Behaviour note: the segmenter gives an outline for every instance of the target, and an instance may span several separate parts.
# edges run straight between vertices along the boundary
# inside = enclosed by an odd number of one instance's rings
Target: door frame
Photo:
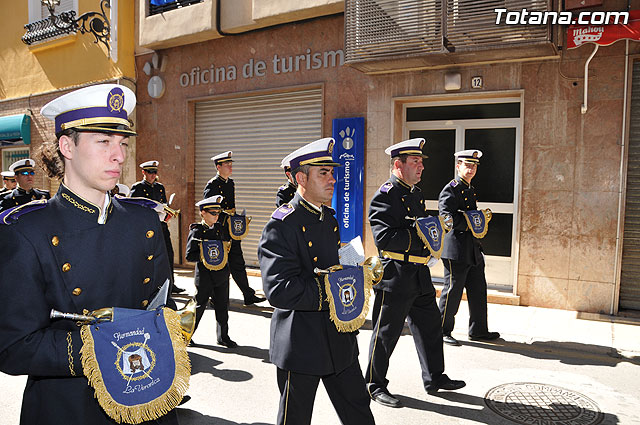
[[[416,123],[422,130],[478,128],[516,128],[513,213],[512,242],[511,258],[512,264],[512,285],[510,289],[513,295],[518,295],[518,273],[521,218],[522,166],[523,162],[524,94],[524,90],[503,91],[476,93],[461,93],[438,95],[399,97],[393,99],[394,107],[394,117],[392,129],[392,134],[398,136],[393,139],[406,140],[409,136],[409,131],[418,129]],[[407,108],[426,106],[451,106],[467,104],[482,104],[501,103],[518,102],[520,106],[520,118],[497,118],[462,120],[428,121],[406,122],[406,116]],[[478,207],[483,208],[490,208],[496,212],[507,212],[495,205],[496,209],[492,207],[493,203],[478,202]],[[456,131],[456,147],[462,143],[463,131]],[[437,205],[433,206],[430,202],[427,207],[431,209],[437,209]],[[470,123],[471,127],[462,126]],[[499,286],[503,289],[507,287]]]

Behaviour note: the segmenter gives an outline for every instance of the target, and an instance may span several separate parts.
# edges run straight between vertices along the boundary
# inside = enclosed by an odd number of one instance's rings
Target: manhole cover
[[[577,392],[551,385],[535,383],[511,383],[498,386],[489,390],[485,396],[485,404],[497,414],[518,424],[533,425],[597,425],[603,420],[603,415],[598,406],[591,399]]]

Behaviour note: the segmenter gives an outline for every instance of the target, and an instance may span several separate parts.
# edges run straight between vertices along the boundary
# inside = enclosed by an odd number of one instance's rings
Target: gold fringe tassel
[[[325,291],[329,302],[330,312],[330,318],[339,332],[353,332],[359,329],[365,323],[369,308],[369,300],[372,287],[373,275],[371,270],[367,267],[361,267],[364,277],[364,302],[362,311],[357,317],[349,321],[343,321],[338,318],[336,311],[336,302],[331,291],[331,285],[329,279],[329,275],[324,276]],[[338,302],[342,302],[339,299]]]
[[[95,392],[98,402],[108,416],[118,423],[138,424],[143,422],[157,419],[169,412],[181,402],[184,395],[188,391],[191,366],[186,347],[186,342],[182,336],[179,315],[174,311],[165,307],[162,312],[172,342],[175,365],[174,379],[170,387],[165,393],[148,403],[140,405],[128,406],[115,402],[106,389],[96,357],[94,341],[90,331],[90,325],[81,326],[81,336],[83,345],[80,351],[82,365],[84,373]]]

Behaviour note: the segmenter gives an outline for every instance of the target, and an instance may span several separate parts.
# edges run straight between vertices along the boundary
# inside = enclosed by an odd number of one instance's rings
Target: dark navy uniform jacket
[[[472,186],[459,176],[458,176],[444,187],[439,196],[439,211],[440,215],[449,214],[453,217],[453,227],[452,231],[448,232],[444,239],[444,246],[441,258],[455,260],[468,264],[477,265],[483,261],[481,244],[472,234],[468,227],[466,220],[462,211],[477,210],[476,195],[474,187]]]
[[[187,241],[186,254],[186,260],[198,263],[195,272],[195,278],[196,286],[205,283],[215,286],[222,284],[228,283],[229,268],[227,264],[222,270],[215,271],[207,269],[202,263],[200,256],[200,249],[201,241],[206,240],[214,240],[229,241],[230,237],[226,226],[223,226],[218,220],[211,229],[205,222],[197,223],[191,223],[190,230]]]
[[[280,186],[277,193],[276,198],[276,208],[286,203],[289,203],[293,198],[297,190],[297,187],[290,183],[292,182],[287,182],[287,184]]]
[[[33,200],[46,199],[50,199],[50,195],[49,191],[34,188],[29,192],[19,187],[17,187],[11,191],[5,193],[1,196],[0,203],[0,211],[2,211],[16,206],[23,205]]]
[[[74,313],[114,306],[135,309],[144,309],[167,278],[169,270],[166,251],[157,214],[151,209],[115,198],[109,199],[106,224],[98,224],[99,209],[62,185],[57,194],[47,203],[43,201],[40,209],[31,204],[15,208],[3,222],[10,222],[22,212],[16,222],[8,225],[0,224],[0,258],[4,259],[0,271],[0,365],[1,372],[13,375],[28,375],[22,406],[21,424],[115,424],[98,405],[93,389],[83,375],[79,351],[82,345],[79,328],[72,320],[49,319],[51,309]],[[70,372],[71,359],[76,377]],[[176,417],[171,412],[164,420]],[[70,335],[71,348],[66,340]]]
[[[338,251],[340,242],[338,226],[333,209],[324,206],[320,212],[296,194],[291,203],[278,208],[264,228],[259,244],[258,251],[264,291],[268,300],[275,308],[272,316],[270,342],[270,361],[281,369],[312,375],[327,375],[341,372],[357,360],[358,352],[356,337],[357,332],[346,333],[338,332],[329,315],[329,309],[324,288],[324,281],[313,272],[314,267],[325,268],[339,264]]]
[[[163,185],[159,182],[150,183],[144,180],[142,180],[132,185],[129,197],[142,197],[154,200],[158,202],[166,204],[167,200],[165,189]]]
[[[428,215],[420,189],[416,186],[412,187],[394,175],[390,179],[379,188],[372,199],[369,211],[369,219],[375,244],[379,251],[386,250],[394,253],[427,257],[430,253],[419,237],[413,221],[405,217],[423,217]],[[374,288],[401,294],[426,294],[434,291],[428,266],[407,262],[385,259],[381,257],[384,268],[384,274],[381,281]]]
[[[235,208],[235,188],[234,181],[230,178],[225,180],[219,174],[207,182],[203,194],[203,199],[217,195],[223,195],[223,200],[221,205],[222,211],[233,209]]]

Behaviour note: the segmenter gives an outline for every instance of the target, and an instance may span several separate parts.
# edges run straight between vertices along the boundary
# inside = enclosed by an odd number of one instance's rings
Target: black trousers
[[[442,334],[439,311],[435,299],[435,292],[427,294],[412,296],[379,290],[375,290],[375,300],[372,313],[373,331],[369,352],[369,363],[365,378],[370,395],[387,390],[388,381],[386,377],[390,358],[402,332],[406,318],[410,329],[418,355],[422,371],[422,378],[425,389],[433,381],[437,381],[444,371],[444,360]]]
[[[232,277],[243,294],[244,300],[247,301],[256,293],[249,285],[243,253],[241,246],[241,241],[231,239],[231,245],[228,262]]]
[[[216,331],[218,341],[229,338],[228,331],[229,307],[229,273],[226,269],[219,271],[213,271],[199,272],[196,278],[195,283],[197,291],[195,298],[197,304],[196,311],[196,318],[194,334],[202,317],[210,298],[213,304],[217,326]],[[196,267],[202,267],[199,263]]]
[[[481,335],[488,332],[487,319],[487,285],[485,277],[485,266],[484,261],[477,265],[466,264],[455,260],[443,259],[444,269],[444,284],[439,303],[439,308],[441,315],[443,333],[450,334],[454,328],[455,322],[455,316],[458,311],[464,288],[466,289],[469,312],[469,326],[468,331],[469,335]]]
[[[308,375],[285,370],[278,368],[277,373],[278,386],[281,394],[276,425],[306,425],[311,424],[312,412],[319,381],[322,380],[329,397],[343,425],[365,425],[376,424],[370,409],[370,399],[367,393],[361,370],[357,358],[349,367],[340,373],[323,376]]]

